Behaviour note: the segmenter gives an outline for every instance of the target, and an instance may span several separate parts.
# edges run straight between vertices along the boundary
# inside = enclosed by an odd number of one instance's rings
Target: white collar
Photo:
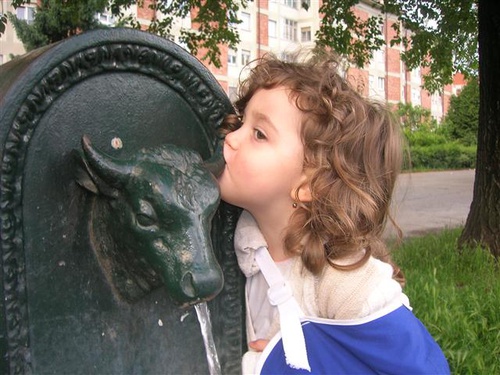
[[[261,247],[267,247],[267,243],[256,221],[248,211],[243,211],[239,218],[235,231],[234,242],[235,250],[240,268],[247,278],[259,272],[259,267],[255,260],[255,251]]]

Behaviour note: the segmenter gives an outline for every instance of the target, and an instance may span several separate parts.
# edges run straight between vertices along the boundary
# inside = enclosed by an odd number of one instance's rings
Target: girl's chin
[[[239,208],[245,209],[244,204],[242,204],[241,200],[234,197],[234,195],[226,195],[222,190],[221,195],[221,200],[225,202],[234,206],[241,207]]]

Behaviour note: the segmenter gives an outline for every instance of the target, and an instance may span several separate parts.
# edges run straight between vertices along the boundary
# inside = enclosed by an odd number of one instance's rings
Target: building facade
[[[320,0],[249,0],[246,9],[240,9],[238,17],[241,22],[233,26],[239,31],[240,42],[236,50],[221,45],[221,67],[217,68],[209,63],[203,62],[214,75],[231,99],[235,99],[239,80],[245,76],[244,66],[250,61],[270,52],[285,59],[298,50],[306,50],[314,46],[315,36],[322,20],[319,12]],[[441,93],[432,95],[422,88],[422,69],[407,70],[400,57],[402,46],[398,45],[391,46],[390,41],[394,35],[392,25],[398,19],[394,16],[383,14],[384,22],[382,30],[386,43],[383,48],[375,52],[369,64],[362,69],[351,66],[346,69],[347,80],[363,95],[393,104],[408,103],[428,109],[436,120],[440,121],[448,109],[450,96],[458,92],[464,84],[462,75],[455,77],[454,83],[444,87]],[[22,44],[17,38],[10,24],[0,40],[0,63],[10,60],[10,55],[23,54]],[[129,9],[146,30],[151,19],[163,16],[155,13],[149,6],[156,0],[144,0],[141,6],[134,6]],[[373,1],[367,0],[358,3],[355,7],[356,15],[363,19],[380,14],[379,10],[373,6]],[[191,16],[182,19],[176,19],[169,38],[179,44],[180,29],[185,28],[192,29]],[[33,6],[22,7],[15,10],[10,7],[10,1],[2,1],[2,12],[10,11],[29,21],[33,15]],[[110,15],[98,14],[102,23],[112,24],[113,20]]]

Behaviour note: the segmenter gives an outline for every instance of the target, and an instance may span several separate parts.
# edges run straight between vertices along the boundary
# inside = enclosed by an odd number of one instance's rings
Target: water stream
[[[195,305],[195,309],[197,314],[204,342],[210,375],[221,375],[221,369],[213,336],[210,314],[207,303],[203,302]]]

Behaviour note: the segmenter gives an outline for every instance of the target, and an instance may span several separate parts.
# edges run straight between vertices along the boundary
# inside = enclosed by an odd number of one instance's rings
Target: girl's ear
[[[300,180],[300,184],[298,188],[292,190],[291,194],[291,198],[295,201],[305,202],[309,202],[312,200],[312,196],[308,181],[308,179],[305,173],[304,173],[301,178]]]
[[[299,201],[304,202],[310,202],[312,199],[312,195],[308,184],[304,184],[306,185],[301,186],[298,191],[298,195]]]

